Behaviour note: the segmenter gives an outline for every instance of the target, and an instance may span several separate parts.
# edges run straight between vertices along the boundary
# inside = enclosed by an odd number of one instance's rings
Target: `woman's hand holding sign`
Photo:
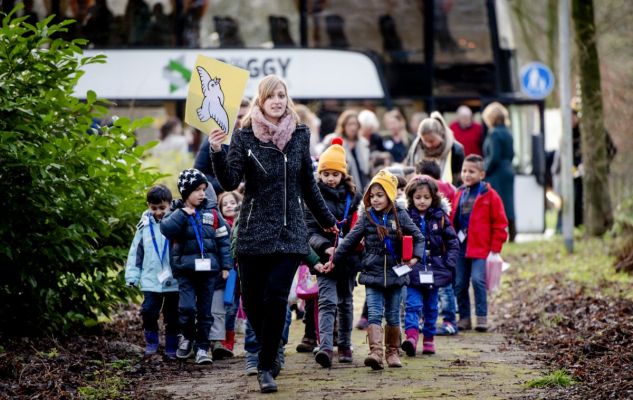
[[[217,152],[221,150],[221,146],[224,141],[226,136],[226,132],[219,128],[214,128],[211,132],[209,136],[209,143],[213,152]]]

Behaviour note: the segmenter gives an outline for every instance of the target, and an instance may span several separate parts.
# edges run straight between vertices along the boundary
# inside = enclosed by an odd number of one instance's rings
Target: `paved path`
[[[272,395],[259,395],[256,377],[247,377],[244,372],[244,358],[240,356],[243,352],[238,348],[237,357],[231,360],[219,361],[210,367],[197,369],[198,373],[171,384],[161,384],[147,389],[161,392],[175,399],[250,399],[257,398],[278,399],[456,399],[500,399],[533,397],[522,384],[539,375],[539,370],[527,353],[508,345],[503,335],[496,333],[463,333],[458,336],[436,338],[437,354],[432,356],[420,355],[414,358],[402,357],[404,368],[373,371],[363,366],[363,359],[368,350],[365,340],[365,332],[354,330],[353,339],[355,351],[353,364],[339,364],[335,361],[331,369],[324,369],[315,363],[311,355],[296,353],[294,349],[302,337],[303,325],[300,321],[292,321],[290,342],[286,351],[286,366],[277,380],[281,391]],[[364,291],[362,286],[355,293],[357,309],[361,307]],[[237,338],[243,343],[243,335]]]

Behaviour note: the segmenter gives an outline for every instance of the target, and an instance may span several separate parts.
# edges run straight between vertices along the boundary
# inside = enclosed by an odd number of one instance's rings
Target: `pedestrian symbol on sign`
[[[537,62],[533,62],[522,67],[520,75],[521,89],[523,93],[532,98],[542,99],[548,96],[551,92],[554,86],[554,76],[550,69],[544,64]]]

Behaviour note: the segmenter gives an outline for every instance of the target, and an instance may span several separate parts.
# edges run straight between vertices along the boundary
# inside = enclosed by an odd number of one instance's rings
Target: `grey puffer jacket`
[[[193,228],[186,213],[182,209],[185,205],[180,199],[172,204],[171,212],[165,216],[160,224],[161,233],[171,241],[170,252],[171,266],[175,277],[183,273],[195,271],[195,260],[201,257],[199,245]],[[233,268],[233,262],[230,251],[230,227],[224,220],[215,206],[210,200],[206,199],[196,209],[198,213],[198,217],[202,227],[204,254],[206,258],[211,258],[211,271],[229,270]],[[214,221],[217,216],[218,221]]]
[[[304,218],[303,201],[322,227],[333,227],[337,221],[328,209],[315,182],[309,149],[310,131],[305,125],[298,125],[291,138],[282,152],[273,143],[264,143],[255,137],[251,127],[246,127],[233,134],[228,152],[224,150],[211,153],[213,166],[221,186],[228,191],[234,190],[245,178],[245,194],[240,215],[240,225],[236,248],[237,255],[257,255],[277,253],[307,255],[309,251],[307,230]]]
[[[398,240],[393,210],[388,213],[387,224],[390,237],[397,260],[387,251],[385,242],[380,239],[376,225],[370,221],[367,213],[359,211],[360,216],[358,221],[349,234],[339,243],[333,260],[335,265],[345,260],[345,256],[353,252],[364,237],[365,241],[362,263],[362,270],[359,279],[359,283],[370,287],[381,288],[408,285],[410,280],[408,274],[398,277],[392,268],[399,263],[402,252],[402,241]],[[415,258],[421,259],[423,254],[423,237],[419,229],[412,221],[405,209],[398,207],[396,210],[403,236],[408,235],[413,236],[413,254]],[[381,221],[383,213],[375,213]]]

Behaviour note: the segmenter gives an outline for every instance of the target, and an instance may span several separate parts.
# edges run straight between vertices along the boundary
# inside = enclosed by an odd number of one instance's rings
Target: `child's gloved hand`
[[[222,278],[223,280],[227,280],[229,275],[229,271],[227,270],[222,270]]]

